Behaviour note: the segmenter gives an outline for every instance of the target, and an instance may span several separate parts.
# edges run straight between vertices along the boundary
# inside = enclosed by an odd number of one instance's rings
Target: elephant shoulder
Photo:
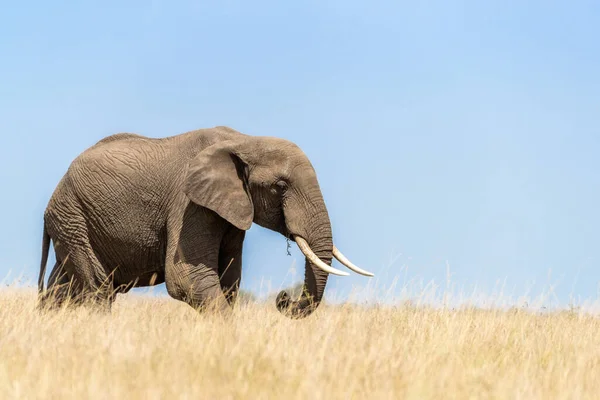
[[[144,136],[132,133],[128,133],[124,132],[126,133],[119,133],[108,136],[102,139],[95,144],[95,146],[103,144],[117,141],[130,140],[148,140],[148,138]]]

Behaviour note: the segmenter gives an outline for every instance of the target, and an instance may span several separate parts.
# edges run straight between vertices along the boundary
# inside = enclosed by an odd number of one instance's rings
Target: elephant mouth
[[[347,272],[339,270],[328,265],[323,261],[314,253],[305,239],[298,235],[290,234],[289,239],[295,241],[299,248],[309,262],[325,272],[340,276],[349,276]],[[360,268],[355,265],[340,252],[334,244],[333,249],[333,256],[342,264],[354,272],[366,276],[373,277],[375,274]]]

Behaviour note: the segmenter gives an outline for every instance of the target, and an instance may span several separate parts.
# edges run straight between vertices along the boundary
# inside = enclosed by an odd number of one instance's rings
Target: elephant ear
[[[237,153],[235,144],[231,141],[225,141],[214,144],[202,151],[190,162],[183,189],[188,198],[194,203],[212,210],[230,223],[242,230],[248,230],[253,222],[254,211],[252,202],[246,182],[245,173],[246,166]]]

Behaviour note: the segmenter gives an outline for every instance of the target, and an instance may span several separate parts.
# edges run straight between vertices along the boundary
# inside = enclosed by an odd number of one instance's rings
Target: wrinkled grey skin
[[[245,233],[253,222],[293,239],[293,234],[304,238],[318,257],[330,266],[333,246],[330,222],[314,169],[305,154],[293,143],[279,138],[247,136],[225,126],[193,131],[162,139],[153,139],[133,134],[123,133],[107,137],[85,151],[75,159],[53,193],[44,215],[44,238],[39,286],[41,304],[48,300],[47,293],[55,292],[54,306],[68,299],[72,305],[87,299],[110,307],[116,293],[125,293],[132,287],[165,283],[169,295],[200,310],[210,302],[225,310],[235,302],[242,271],[242,249]],[[276,307],[283,313],[292,317],[303,317],[313,312],[321,301],[329,275],[306,260],[304,294],[294,302],[284,291],[279,294]],[[44,278],[50,239],[53,243],[57,261],[48,280],[48,292],[44,292]]]

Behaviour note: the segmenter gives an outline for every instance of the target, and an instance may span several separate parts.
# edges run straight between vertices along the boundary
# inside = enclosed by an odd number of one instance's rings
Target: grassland
[[[157,399],[163,398],[212,399],[220,398],[347,399],[386,398],[429,399],[503,398],[507,399],[598,398],[600,391],[600,318],[578,312],[536,313],[516,309],[508,310],[457,309],[404,306],[393,307],[325,306],[307,320],[294,321],[282,317],[271,303],[239,305],[230,319],[208,314],[200,315],[184,304],[167,298],[132,295],[119,297],[111,314],[102,314],[83,308],[40,315],[34,311],[35,291],[10,288],[0,289],[0,394],[6,399],[131,398]]]

